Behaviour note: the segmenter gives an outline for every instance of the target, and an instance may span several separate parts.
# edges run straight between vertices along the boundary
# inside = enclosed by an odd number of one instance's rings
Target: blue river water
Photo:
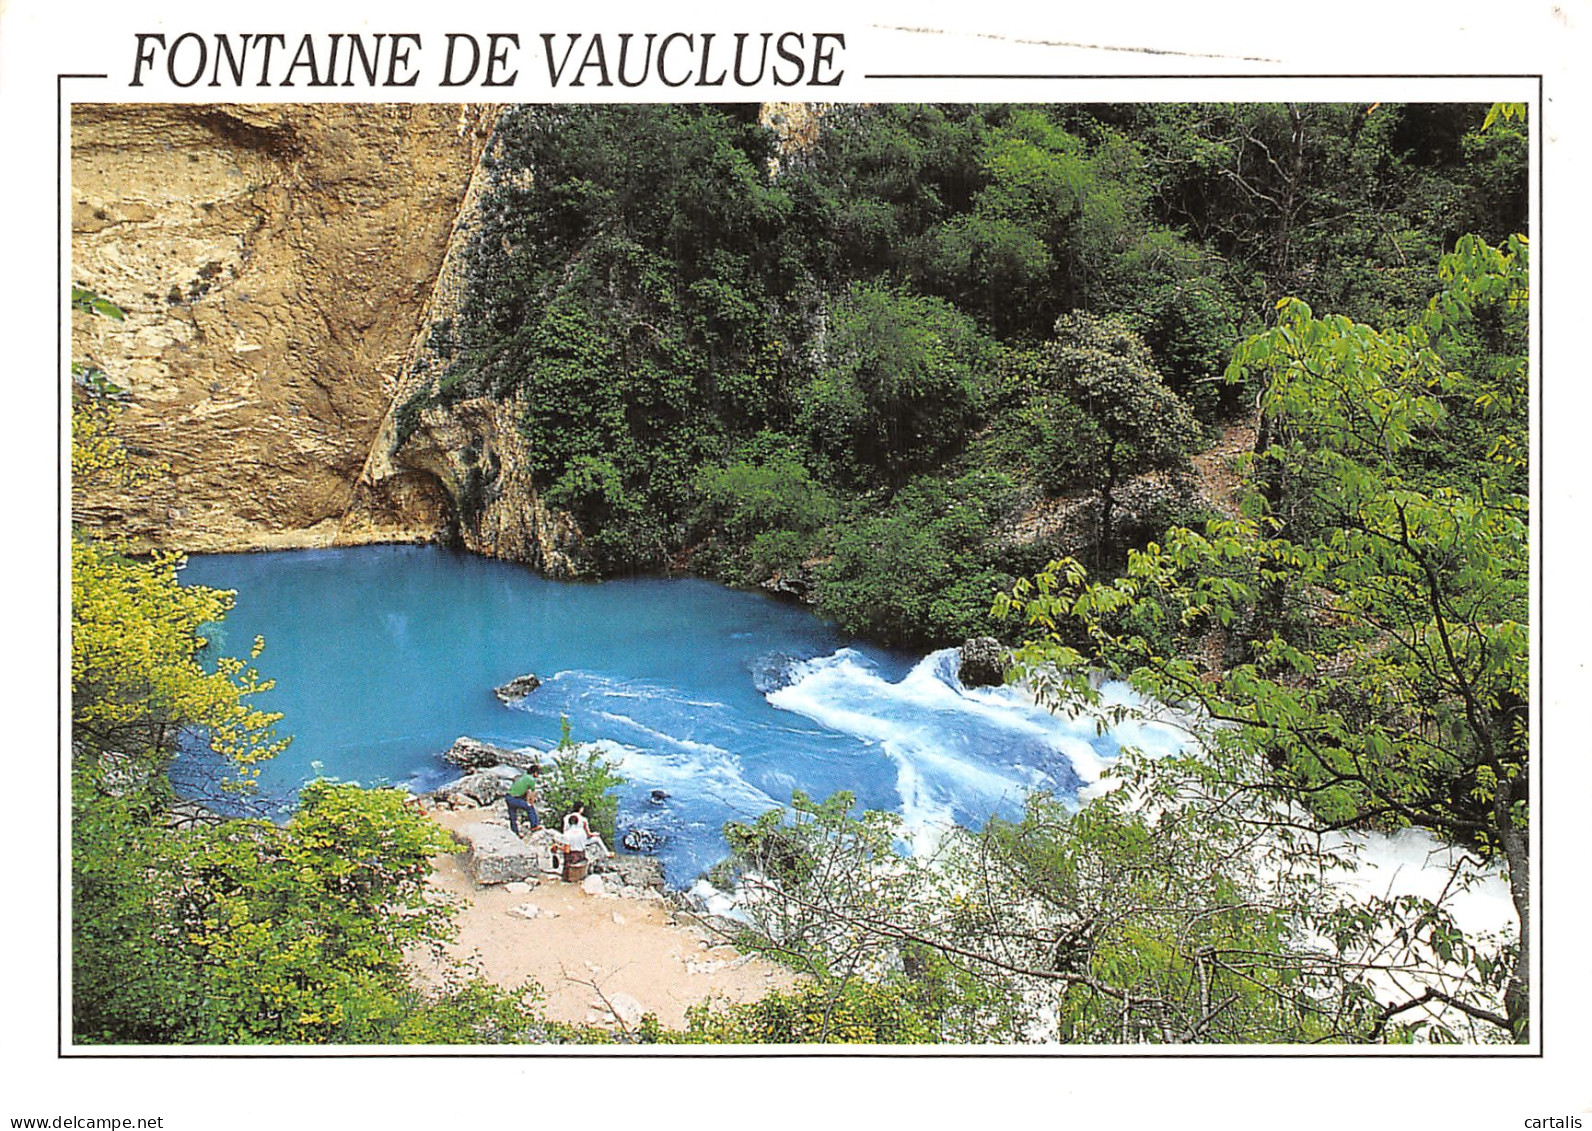
[[[953,649],[915,657],[857,642],[797,606],[697,579],[640,578],[591,583],[554,583],[520,567],[435,547],[380,546],[330,550],[189,557],[183,581],[237,591],[235,610],[209,634],[214,655],[246,655],[256,634],[267,640],[256,666],[277,684],[257,705],[285,714],[278,730],[294,740],[261,774],[261,797],[285,807],[297,786],[317,775],[429,789],[455,776],[440,755],[462,734],[509,747],[553,748],[566,715],[575,740],[607,742],[628,783],[621,791],[619,830],[650,833],[671,885],[687,886],[724,855],[723,823],[755,817],[801,790],[818,797],[849,789],[863,806],[900,812],[910,828],[950,821],[977,826],[993,814],[1017,817],[1027,793],[1040,788],[1071,798],[1097,777],[1117,751],[1121,732],[1100,735],[1091,721],[1053,715],[1011,688],[965,690],[956,679]],[[179,789],[199,791],[218,770],[196,751],[180,757],[172,775]],[[539,675],[543,685],[513,708],[497,701],[491,689],[524,672]],[[1138,744],[1174,741],[1150,724],[1131,724]]]

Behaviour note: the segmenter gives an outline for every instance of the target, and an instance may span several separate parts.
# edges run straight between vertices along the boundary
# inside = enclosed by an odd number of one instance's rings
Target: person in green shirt
[[[518,822],[521,811],[528,813],[532,832],[542,828],[534,803],[540,799],[536,787],[536,778],[541,772],[540,766],[534,763],[526,773],[522,773],[511,785],[506,800],[510,827],[512,832],[519,834]]]

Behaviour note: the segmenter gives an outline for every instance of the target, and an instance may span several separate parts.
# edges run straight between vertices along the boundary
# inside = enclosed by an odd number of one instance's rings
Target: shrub
[[[852,287],[833,310],[813,378],[799,395],[799,418],[818,449],[861,481],[873,480],[898,485],[954,455],[978,422],[981,384],[997,360],[993,341],[980,332],[974,320],[943,300],[860,283]]]
[[[663,1030],[651,1014],[642,1020],[641,1039],[643,1043],[680,1044],[798,1044],[802,1043],[891,1044],[935,1043],[940,1040],[934,1022],[910,987],[894,983],[849,982],[829,984],[806,983],[788,992],[775,990],[758,1001],[721,1007],[704,1004],[687,1009],[687,1025],[683,1031]]]
[[[421,414],[430,403],[430,391],[423,387],[403,402],[395,412],[395,447],[401,448],[418,429],[421,423]]]
[[[744,460],[721,467],[706,467],[697,474],[695,485],[699,500],[695,521],[729,543],[723,571],[729,580],[759,579],[800,565],[815,543],[818,533],[837,518],[840,511],[833,495],[810,477],[807,469],[795,455],[783,451],[756,462]]]
[[[561,825],[563,818],[579,804],[583,804],[590,824],[611,845],[615,843],[618,802],[612,791],[626,782],[618,772],[618,763],[607,756],[600,746],[573,742],[566,717],[563,721],[561,741],[544,763],[538,788],[546,808],[543,818],[549,825]]]
[[[940,646],[991,633],[990,607],[994,594],[1002,588],[1006,574],[1000,570],[989,537],[999,519],[1012,507],[1016,493],[1005,475],[975,471],[951,482],[923,478],[902,490],[884,509],[852,521],[838,536],[832,560],[822,570],[818,608],[847,631],[901,646]]]

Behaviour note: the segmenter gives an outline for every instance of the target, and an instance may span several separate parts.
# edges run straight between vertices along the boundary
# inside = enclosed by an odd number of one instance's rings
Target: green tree
[[[965,210],[987,179],[982,159],[986,128],[982,107],[886,104],[869,106],[838,105],[827,108],[811,148],[788,156],[782,181],[793,203],[792,229],[785,238],[796,246],[790,254],[819,280],[851,280],[899,277],[912,261],[915,242],[936,225]]]
[[[897,985],[852,981],[831,989],[807,982],[790,991],[774,990],[754,1002],[716,1006],[704,1004],[688,1008],[684,1031],[663,1030],[652,1016],[644,1017],[639,1039],[646,1044],[740,1044],[763,1045],[810,1044],[878,1044],[897,1045],[935,1043],[942,1040],[918,995]]]
[[[209,671],[199,661],[205,625],[220,620],[231,606],[231,593],[178,583],[181,555],[158,554],[144,561],[129,558],[101,542],[79,535],[72,540],[72,690],[74,752],[87,781],[96,781],[111,767],[136,762],[140,778],[162,772],[180,733],[194,728],[207,731],[212,749],[226,757],[246,780],[257,773],[257,766],[287,745],[273,733],[280,716],[252,708],[250,697],[272,686],[242,660],[221,657]]]
[[[1114,124],[1141,143],[1156,216],[1210,251],[1214,266],[1254,300],[1253,316],[1260,317],[1285,294],[1381,327],[1413,319],[1430,295],[1436,261],[1465,233],[1477,233],[1490,242],[1500,242],[1527,222],[1525,131],[1509,121],[1481,130],[1486,104],[1226,104],[1148,104],[1107,111]]]
[[[627,781],[618,771],[618,762],[607,754],[600,745],[578,743],[573,740],[567,717],[563,717],[560,742],[542,764],[543,773],[538,784],[550,825],[560,827],[564,817],[578,805],[582,806],[593,830],[602,835],[609,846],[617,844],[618,799],[612,792]]]
[[[1037,590],[1023,585],[1009,607],[1052,635],[1034,655],[1076,660],[1058,633],[1070,621],[1087,627],[1094,647],[1161,702],[1193,704],[1275,772],[1244,785],[1305,809],[1320,829],[1413,825],[1428,829],[1506,872],[1518,920],[1518,936],[1495,949],[1467,941],[1444,944],[1470,967],[1461,991],[1428,987],[1434,997],[1525,1040],[1529,1021],[1530,863],[1528,847],[1528,507],[1511,454],[1523,447],[1516,417],[1498,408],[1523,396],[1524,370],[1511,368],[1491,396],[1444,400],[1445,389],[1475,390],[1476,377],[1447,369],[1426,327],[1386,334],[1340,317],[1317,319],[1299,302],[1286,302],[1275,329],[1247,341],[1234,356],[1235,377],[1252,368],[1264,375],[1263,412],[1274,422],[1263,458],[1272,491],[1254,498],[1254,518],[1212,524],[1205,535],[1179,529],[1132,558],[1128,576],[1110,584],[1061,586],[1050,572]],[[1446,434],[1460,405],[1473,417],[1454,432],[1469,449],[1477,429],[1496,428],[1489,458],[1467,460],[1462,474],[1435,481],[1420,451]],[[1493,294],[1501,258],[1463,253],[1447,261],[1448,292]],[[1169,655],[1163,641],[1127,627],[1123,613],[1149,608],[1183,632],[1183,648]],[[1247,641],[1248,656],[1229,666],[1209,662],[1234,650],[1195,646],[1233,633]],[[1502,301],[1524,304],[1525,291],[1512,288]],[[1434,307],[1464,305],[1452,293]]]
[[[1019,1040],[1035,1015],[1032,1006],[1010,985],[989,978],[931,944],[937,938],[925,924],[945,920],[953,882],[933,861],[903,853],[901,818],[882,811],[854,812],[854,796],[843,791],[819,802],[797,790],[789,806],[768,811],[750,825],[731,823],[724,829],[732,854],[712,873],[715,883],[741,893],[750,924],[738,944],[756,949],[802,975],[798,990],[718,1013],[694,1011],[680,1040],[785,1042],[789,1040],[912,1043],[940,1041],[983,1043]],[[787,1025],[787,1036],[771,1035]]]
[[[1353,853],[1283,819],[1263,790],[1232,788],[1236,774],[1252,785],[1266,764],[1210,729],[1200,753],[1153,760],[1129,751],[1113,771],[1121,785],[1078,811],[1043,794],[1030,797],[1023,819],[976,830],[946,829],[904,853],[899,818],[880,812],[853,813],[847,794],[817,803],[801,795],[731,840],[732,857],[716,878],[738,884],[751,923],[742,941],[803,973],[806,996],[847,1011],[859,983],[884,1000],[910,1002],[924,1030],[941,1040],[1012,1043],[1054,1041],[1084,1044],[1307,1043],[1409,1040],[1422,1030],[1434,1039],[1488,1039],[1485,1011],[1454,967],[1465,944],[1442,901],[1356,896],[1332,882],[1354,868]],[[1480,1015],[1412,1016],[1378,998],[1379,985],[1388,980],[1423,980]],[[744,1033],[764,1016],[753,1008],[749,1016],[693,1019],[692,1035]],[[1102,723],[1123,714],[1095,705]],[[816,1029],[815,1009],[797,1029]]]
[[[430,855],[452,847],[439,827],[413,810],[401,792],[314,781],[305,787],[289,825],[201,816],[193,827],[183,827],[165,771],[183,736],[207,743],[234,776],[228,787],[247,792],[262,762],[286,746],[274,729],[281,716],[255,709],[251,698],[272,686],[242,659],[207,659],[204,632],[231,608],[232,594],[179,583],[180,554],[133,558],[75,525],[71,542],[72,816],[72,1023],[74,1040],[84,1043],[469,1042],[528,1039],[541,1032],[519,995],[491,988],[447,966],[435,992],[411,986],[404,950],[437,950],[451,930],[448,910],[425,894]],[[115,438],[115,387],[80,371],[74,394],[72,467],[75,487],[106,477],[125,485],[144,472]],[[74,288],[73,305],[87,314],[107,314],[108,301]]]
[[[446,968],[440,986],[426,993],[412,985],[406,954],[436,956],[452,932],[451,909],[426,893],[429,857],[452,847],[444,830],[413,810],[402,791],[319,781],[304,786],[293,819],[283,828],[263,821],[235,820],[183,829],[165,827],[124,798],[78,798],[74,808],[74,1038],[83,1043],[486,1043],[535,1037],[535,1018],[515,993],[493,989]]]
[[[912,482],[872,514],[859,515],[839,528],[831,559],[819,568],[818,609],[847,631],[902,646],[941,646],[990,632],[989,602],[1009,581],[993,538],[999,522],[1011,512],[1017,495],[1010,479],[995,472],[975,471],[950,481],[926,478]]]
[[[1073,313],[1056,321],[1056,336],[1045,357],[1047,387],[1039,396],[1062,398],[1047,411],[1062,414],[1060,425],[1051,421],[1050,434],[1065,447],[1065,459],[1039,452],[1038,459],[1050,466],[1070,462],[1079,478],[1093,486],[1099,499],[1096,562],[1112,562],[1115,548],[1114,516],[1118,490],[1128,476],[1152,470],[1175,470],[1185,466],[1199,429],[1187,407],[1163,382],[1143,341],[1120,321]]]
[[[994,362],[992,343],[978,331],[972,320],[941,300],[868,285],[853,286],[834,309],[813,378],[801,396],[801,420],[820,451],[863,478],[876,476],[894,487],[957,452],[979,419],[981,382]]]
[[[774,574],[798,570],[815,547],[819,534],[840,516],[834,495],[814,479],[793,451],[773,450],[761,459],[737,461],[722,467],[708,466],[700,470],[695,483],[700,501],[695,522],[728,545],[724,574],[732,581],[759,581]]]

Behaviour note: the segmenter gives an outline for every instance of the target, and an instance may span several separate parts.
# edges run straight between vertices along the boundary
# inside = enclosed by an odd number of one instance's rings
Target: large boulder
[[[968,639],[960,648],[958,677],[963,686],[968,688],[1004,685],[1006,671],[1009,661],[1008,650],[992,636]]]
[[[535,879],[542,872],[542,856],[534,845],[526,843],[505,826],[488,823],[475,823],[464,826],[457,835],[464,843],[464,866],[477,883],[482,886]]]
[[[662,862],[653,857],[622,855],[613,855],[605,863],[602,872],[617,879],[619,886],[661,892],[665,889],[665,878]]]
[[[520,772],[516,767],[503,765],[470,774],[436,790],[434,795],[451,803],[463,799],[478,805],[491,805],[503,799]]]
[[[505,765],[523,770],[540,763],[541,755],[533,749],[513,750],[488,743],[466,736],[460,736],[443,756],[445,760],[467,771],[472,772]]]
[[[537,689],[542,682],[535,674],[526,674],[517,677],[494,689],[495,696],[506,705],[515,704]]]

